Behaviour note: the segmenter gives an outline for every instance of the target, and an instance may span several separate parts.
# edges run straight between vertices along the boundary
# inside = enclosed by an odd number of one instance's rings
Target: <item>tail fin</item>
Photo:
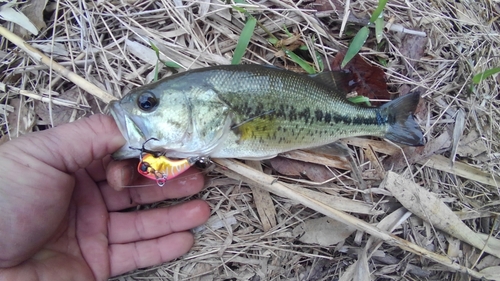
[[[413,114],[418,104],[420,98],[420,94],[415,92],[403,96],[383,105],[379,108],[381,117],[387,121],[389,125],[389,129],[386,133],[385,138],[395,142],[407,145],[416,146],[424,145],[423,135],[420,128],[413,118]]]

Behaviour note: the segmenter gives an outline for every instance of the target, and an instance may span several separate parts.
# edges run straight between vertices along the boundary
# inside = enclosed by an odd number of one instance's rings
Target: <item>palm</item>
[[[93,256],[94,261],[86,261],[83,256],[88,254],[85,248],[80,248],[79,242],[76,236],[76,217],[69,213],[75,213],[75,208],[72,206],[59,226],[54,234],[46,244],[32,257],[17,266],[1,270],[0,279],[5,280],[90,280],[97,279],[94,275],[93,270],[90,266],[91,263],[100,263],[109,268],[109,256]],[[104,273],[101,268],[101,272],[95,272],[101,276],[109,275],[109,271]],[[57,272],[53,271],[57,268]]]
[[[0,222],[0,280],[102,280],[141,267],[150,266],[174,259],[187,252],[193,243],[193,236],[187,230],[204,222],[208,218],[209,210],[205,202],[197,200],[166,208],[135,212],[117,212],[124,209],[169,198],[181,197],[197,193],[203,187],[203,178],[196,170],[190,170],[180,178],[169,182],[163,187],[154,186],[117,191],[109,186],[140,185],[153,182],[144,178],[135,179],[130,161],[110,162],[108,156],[105,161],[98,160],[90,161],[86,164],[71,162],[75,159],[52,159],[53,153],[37,155],[51,148],[29,151],[26,138],[0,147],[0,171],[4,175],[13,175],[0,180]],[[94,155],[109,153],[104,151],[90,153],[98,159],[102,157]],[[111,152],[117,148],[110,147]],[[81,157],[76,161],[83,161]]]

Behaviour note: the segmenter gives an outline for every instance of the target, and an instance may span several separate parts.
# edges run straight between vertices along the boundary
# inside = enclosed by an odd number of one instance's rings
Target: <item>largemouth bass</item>
[[[128,143],[113,155],[115,159],[121,159],[139,157],[140,153],[137,149],[152,137],[159,140],[147,142],[147,149],[164,152],[166,157],[183,158],[202,156],[225,158],[262,159],[271,158],[282,152],[320,146],[331,143],[341,138],[364,135],[382,137],[395,142],[407,145],[423,145],[423,133],[412,117],[419,100],[419,93],[408,94],[376,108],[369,108],[350,103],[336,86],[331,71],[315,75],[304,75],[276,68],[256,65],[226,65],[193,70],[171,76],[133,90],[120,100],[111,102],[109,106],[110,112]]]

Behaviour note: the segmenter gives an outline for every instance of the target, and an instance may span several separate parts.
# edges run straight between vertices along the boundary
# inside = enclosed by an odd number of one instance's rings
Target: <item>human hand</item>
[[[160,188],[151,180],[134,176],[135,168],[131,161],[112,162],[108,155],[122,146],[125,142],[111,117],[102,115],[95,115],[76,122],[45,131],[30,134],[0,145],[0,280],[103,280],[141,267],[145,267],[172,260],[186,253],[191,247],[194,241],[189,229],[202,224],[207,220],[210,212],[207,204],[199,199],[171,207],[135,212],[117,212],[124,209],[169,198],[183,197],[199,192],[203,186],[203,176],[192,169]],[[118,191],[114,189],[129,185],[140,185],[154,183],[153,187],[129,188]]]

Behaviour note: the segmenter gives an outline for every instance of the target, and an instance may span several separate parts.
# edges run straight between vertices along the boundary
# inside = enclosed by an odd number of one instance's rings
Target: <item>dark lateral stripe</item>
[[[379,126],[384,125],[388,122],[387,117],[385,118],[382,116],[379,110],[375,110],[376,117],[372,118],[367,118],[338,114],[317,109],[313,113],[310,108],[297,109],[294,105],[289,106],[281,104],[273,111],[266,111],[266,109],[261,102],[252,107],[247,104],[243,106],[235,106],[233,109],[239,112],[243,112],[245,116],[251,118],[261,116],[264,118],[268,117],[273,118],[282,118],[291,121],[303,120],[305,124],[311,125],[315,122],[323,122],[328,124],[333,123],[340,123],[348,125],[377,125]]]
[[[383,118],[380,112],[381,111],[377,109],[376,111],[375,109],[376,115],[377,125],[382,126],[380,125],[385,125],[387,122],[387,118]]]
[[[315,116],[317,121],[328,123],[341,123],[351,125],[381,125],[385,124],[385,119],[384,121],[382,117],[378,111],[376,111],[376,118],[365,118],[361,117],[344,115],[336,114],[328,112],[324,112],[320,110],[315,110]]]

